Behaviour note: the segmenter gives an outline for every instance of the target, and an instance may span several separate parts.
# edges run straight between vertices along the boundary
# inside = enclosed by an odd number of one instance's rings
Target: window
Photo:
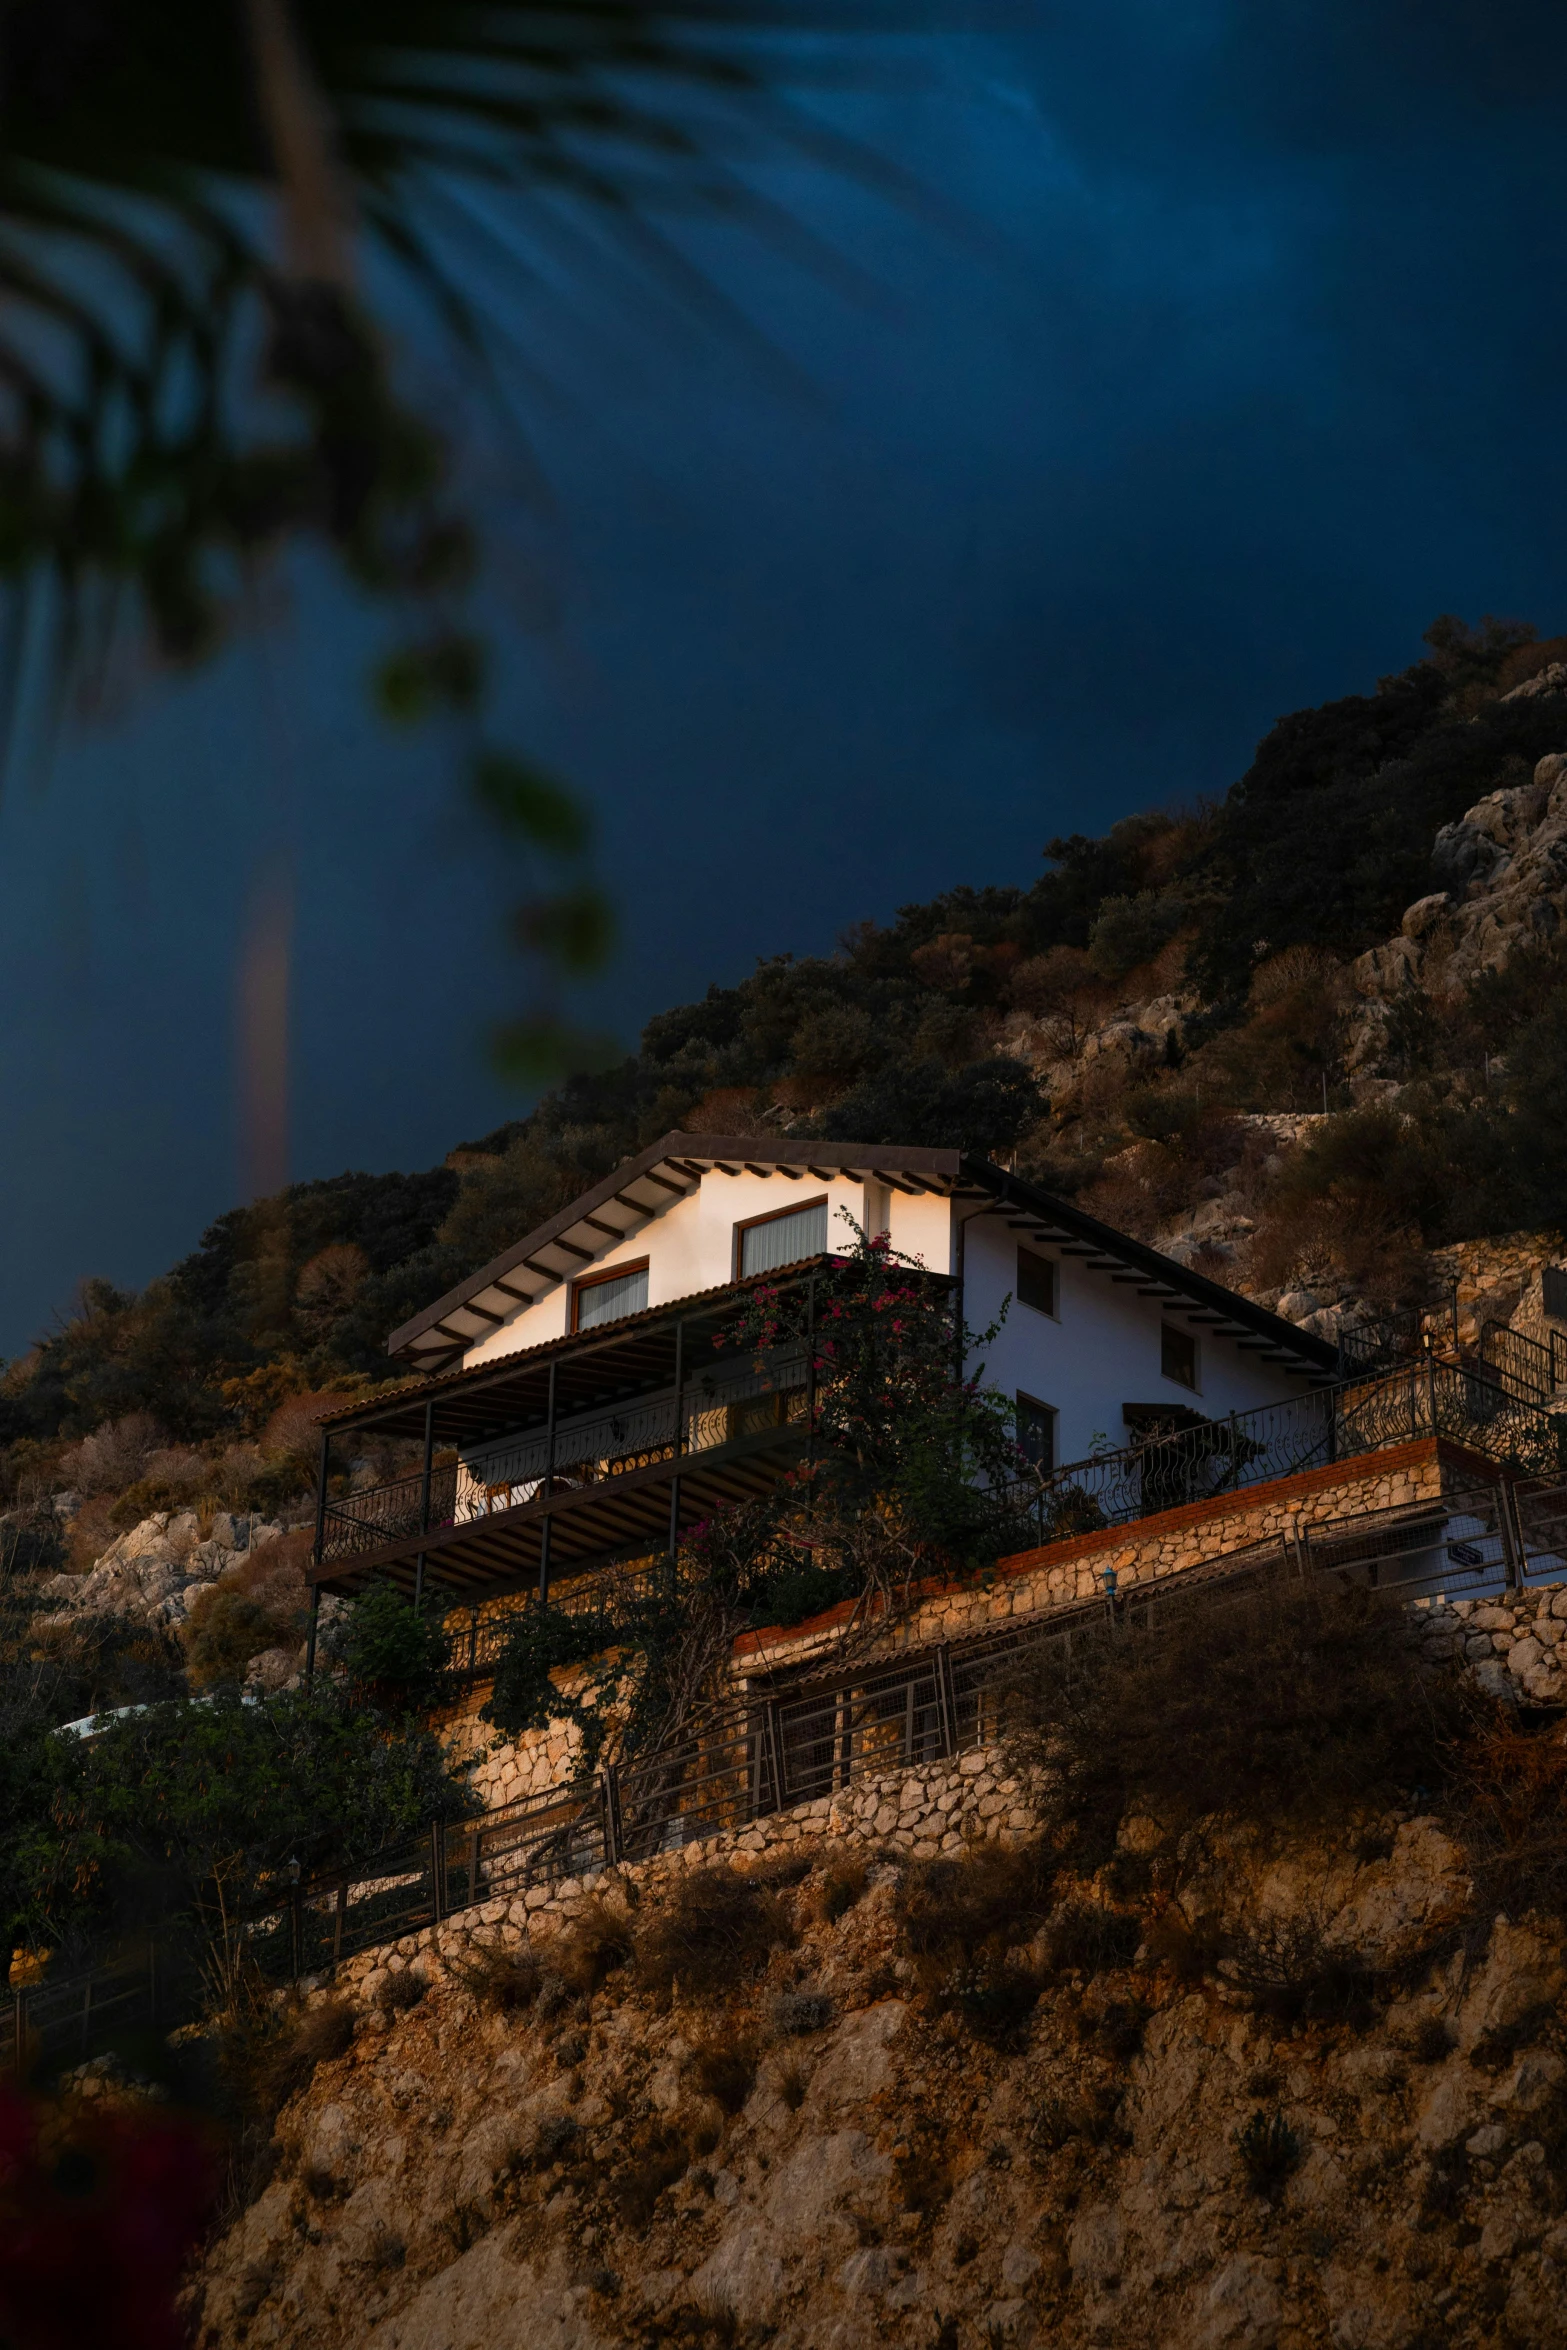
[[[1047,1471],[1055,1467],[1055,1435],[1057,1416],[1055,1409],[1019,1391],[1016,1397],[1016,1430],[1019,1447],[1030,1465],[1040,1471]]]
[[[801,1206],[737,1225],[736,1272],[741,1279],[825,1253],[828,1245],[828,1204],[825,1197]]]
[[[617,1320],[640,1311],[648,1305],[649,1272],[647,1259],[639,1264],[581,1278],[574,1284],[572,1328],[579,1331]]]
[[[1195,1336],[1164,1323],[1161,1329],[1161,1369],[1164,1377],[1195,1391],[1198,1387],[1197,1366],[1197,1349]]]
[[[1056,1295],[1057,1267],[1053,1261],[1023,1247],[1017,1249],[1016,1294],[1019,1303],[1053,1317],[1057,1311]]]

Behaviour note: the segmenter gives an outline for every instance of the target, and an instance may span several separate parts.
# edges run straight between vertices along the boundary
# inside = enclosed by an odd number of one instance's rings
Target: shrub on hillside
[[[184,1632],[187,1667],[193,1688],[202,1690],[242,1682],[251,1658],[280,1644],[280,1629],[270,1610],[239,1588],[222,1582],[199,1594],[187,1617]]]
[[[1175,894],[1146,890],[1131,896],[1107,897],[1092,925],[1087,952],[1087,963],[1096,978],[1116,983],[1136,968],[1152,960],[1180,928],[1186,916],[1185,903]]]
[[[345,1676],[352,1702],[395,1712],[417,1712],[441,1702],[448,1689],[451,1644],[440,1620],[432,1613],[421,1611],[389,1584],[378,1584],[352,1601],[331,1636],[329,1655]]]
[[[1056,1788],[1061,1811],[1078,1820],[1113,1821],[1130,1808],[1171,1826],[1209,1813],[1238,1815],[1265,1824],[1337,1816],[1368,1800],[1441,1784],[1467,1717],[1457,1680],[1420,1664],[1396,1599],[1368,1591],[1278,1581],[1243,1596],[1161,1602],[1151,1627],[1124,1627],[1068,1659],[1050,1654],[1020,1671],[1015,1693],[1021,1722],[1011,1735],[1015,1763]]]
[[[694,1871],[681,1878],[659,1908],[639,1926],[636,1936],[636,1971],[644,1986],[667,1996],[676,1989],[705,1997],[724,1990],[763,1963],[771,1949],[793,1942],[793,1931],[785,1908],[777,1893],[739,1872],[719,1865]]]

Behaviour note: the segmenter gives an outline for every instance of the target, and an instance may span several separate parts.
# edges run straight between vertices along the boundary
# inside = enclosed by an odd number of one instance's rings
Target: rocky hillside
[[[1567,2130],[1560,1930],[1487,1913],[1462,1848],[1435,1819],[1396,1810],[1359,1819],[1352,1835],[1275,1841],[1209,1821],[1189,1832],[1176,1896],[1156,1891],[1158,1829],[1130,1816],[1102,1870],[1051,1878],[1030,1848],[941,1864],[823,1843],[751,1872],[678,1872],[631,1911],[612,1893],[563,1932],[368,1978],[368,1997],[321,1993],[299,2028],[321,2067],[278,2117],[271,2178],[211,2254],[196,2293],[209,2350],[310,2339],[330,2350],[609,2350],[610,2345],[942,2346],[1021,2344],[1402,2350],[1437,2341],[1538,2350],[1567,2339],[1561,2161]],[[996,1953],[1009,1940],[1008,1974],[1042,1995],[1010,2026]]]

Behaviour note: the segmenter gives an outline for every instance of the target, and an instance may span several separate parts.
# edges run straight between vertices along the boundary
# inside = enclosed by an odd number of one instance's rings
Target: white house
[[[1050,1466],[1127,1442],[1152,1415],[1219,1417],[1285,1399],[1334,1374],[1333,1347],[988,1162],[943,1149],[812,1143],[670,1133],[393,1334],[388,1350],[414,1368],[468,1369],[723,1288],[752,1275],[852,1247],[856,1228],[887,1235],[901,1257],[960,1280],[964,1320],[977,1331],[1006,1315],[982,1356],[986,1377],[1019,1402],[1020,1423]]]

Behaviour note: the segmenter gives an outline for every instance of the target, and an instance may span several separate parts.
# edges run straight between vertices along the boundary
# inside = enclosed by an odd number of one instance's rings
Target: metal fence
[[[1449,1437],[1518,1472],[1537,1473],[1554,1468],[1563,1457],[1562,1430],[1531,1395],[1519,1396],[1501,1372],[1427,1356],[1407,1369],[1362,1383],[1347,1383],[1245,1413],[1150,1431],[1131,1445],[1062,1467],[1017,1488],[1037,1544],[1132,1521],[1425,1436]]]
[[[1567,1379],[1567,1338],[1554,1330],[1543,1340],[1491,1319],[1482,1325],[1479,1346],[1480,1361],[1515,1394],[1542,1403],[1550,1402]]]
[[[1281,1580],[1327,1581],[1376,1589],[1400,1600],[1489,1597],[1543,1582],[1567,1582],[1567,1473],[1519,1481],[1500,1479],[1384,1511],[1349,1513],[1102,1596],[1020,1617],[966,1641],[843,1663],[815,1680],[756,1690],[685,1741],[655,1756],[537,1793],[468,1821],[438,1824],[356,1868],[291,1886],[287,1898],[252,1924],[254,1955],[274,1981],[325,1972],[341,1959],[423,1930],[473,1906],[687,1845],[863,1782],[994,1743],[1036,1665],[1049,1655],[1067,1663],[1128,1630],[1154,1630],[1185,1609],[1233,1599]],[[82,1976],[17,1992],[10,2039],[17,2064],[82,2059],[114,2037],[158,2021],[169,2005],[157,1955],[153,1951]]]
[[[681,1394],[670,1392],[547,1430],[536,1430],[507,1445],[432,1467],[427,1487],[421,1471],[329,1501],[324,1511],[320,1556],[322,1563],[363,1555],[392,1542],[403,1542],[519,1507],[543,1493],[600,1483],[657,1461],[702,1454],[771,1425],[805,1417],[807,1376],[803,1354],[790,1359],[703,1375]]]
[[[17,2075],[85,2062],[106,2046],[154,2029],[170,2017],[178,1999],[179,1984],[164,1953],[152,1942],[100,1965],[57,1979],[14,1986],[4,2046]]]

